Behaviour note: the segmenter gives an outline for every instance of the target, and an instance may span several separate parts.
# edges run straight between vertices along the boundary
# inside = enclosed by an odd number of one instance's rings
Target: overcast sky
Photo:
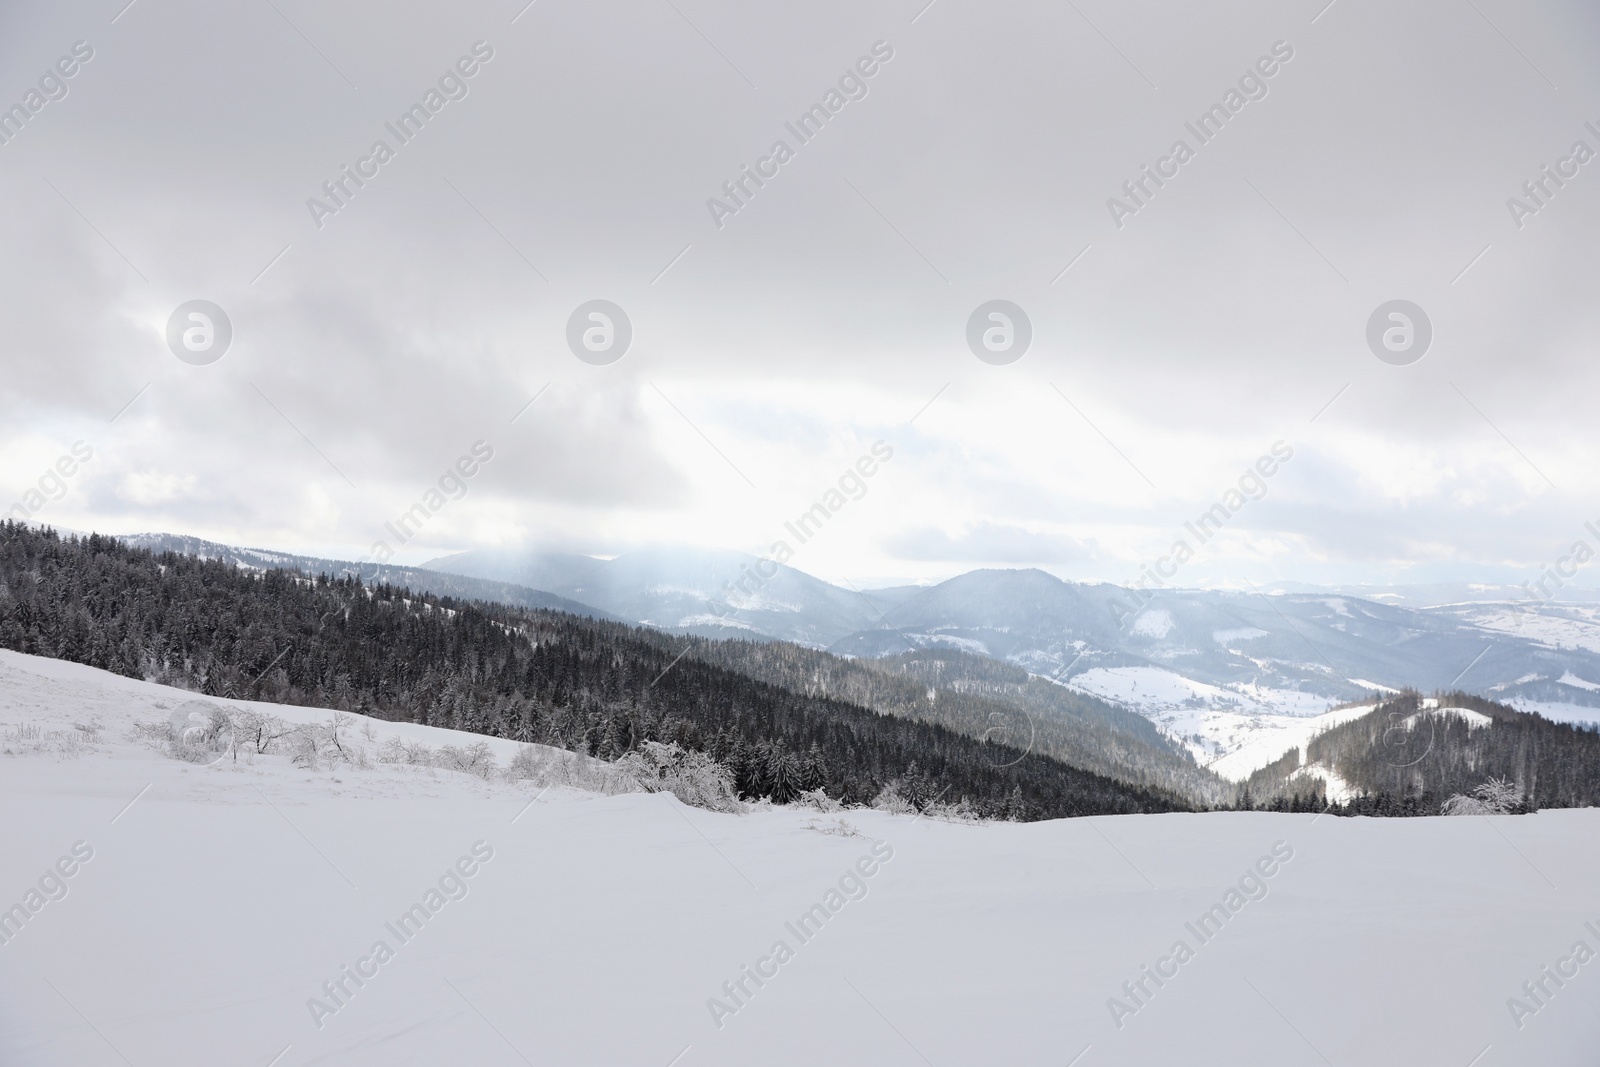
[[[679,0],[323,4],[305,0],[98,0],[10,6],[0,16],[0,106],[21,105],[0,151],[4,372],[0,384],[0,508],[22,502],[33,521],[111,532],[172,531],[248,545],[360,558],[385,539],[405,563],[464,548],[518,543],[606,555],[653,543],[765,551],[881,439],[894,453],[791,562],[825,578],[930,580],[980,566],[1042,566],[1066,578],[1131,581],[1279,442],[1293,454],[1182,568],[1177,584],[1531,579],[1600,518],[1596,354],[1600,139],[1600,23],[1584,3],[1447,0],[1204,4],[937,0],[764,4]],[[624,309],[633,338],[621,360],[594,366],[568,350],[568,318],[597,298]],[[996,366],[968,348],[968,317],[996,298],[1022,308],[1033,336],[1020,360]],[[194,366],[168,347],[168,320],[191,299],[222,307],[233,338],[218,360]],[[1433,336],[1420,360],[1386,363],[1368,345],[1368,319],[1393,299],[1422,308]],[[405,546],[385,530],[480,440],[494,453]],[[388,128],[433,89],[438,108],[406,143]],[[1189,127],[1233,89],[1239,106],[1204,144]],[[838,109],[808,142],[785,125],[829,102]],[[740,204],[722,191],[747,166],[772,174]],[[339,204],[322,191],[347,166],[371,174]],[[1122,190],[1148,167],[1172,174],[1140,204]],[[47,475],[82,440],[94,458]]]

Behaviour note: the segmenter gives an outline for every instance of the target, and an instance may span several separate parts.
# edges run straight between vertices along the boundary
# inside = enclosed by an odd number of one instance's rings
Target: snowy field
[[[0,859],[0,907],[38,905],[0,945],[0,1062],[9,1065],[643,1065],[1234,1065],[1592,1065],[1600,1023],[1600,812],[1560,811],[1519,818],[1374,820],[1253,813],[1124,817],[976,827],[863,811],[842,816],[860,836],[822,833],[841,817],[782,807],[724,816],[684,807],[667,795],[600,796],[562,789],[540,795],[514,784],[389,764],[308,772],[277,756],[205,768],[177,761],[133,734],[134,723],[162,721],[194,696],[51,661],[0,652],[0,801],[7,815]],[[438,746],[476,739],[377,722],[367,747],[399,733]],[[326,718],[327,712],[277,708],[286,719]]]
[[[1147,717],[1188,748],[1196,761],[1238,781],[1327,727],[1343,719],[1338,712],[1327,715],[1330,699],[1305,692],[1247,684],[1214,686],[1156,666],[1093,668],[1073,676],[1066,686],[1128,707]]]

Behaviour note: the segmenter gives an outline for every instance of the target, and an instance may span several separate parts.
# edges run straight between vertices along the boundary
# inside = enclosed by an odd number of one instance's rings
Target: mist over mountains
[[[1068,582],[1039,570],[978,570],[932,585],[863,590],[842,588],[782,565],[772,578],[750,581],[755,558],[737,553],[655,549],[609,559],[513,550],[475,551],[429,560],[422,569],[537,588],[643,624],[705,636],[762,635],[858,656],[884,656],[919,648],[949,647],[1006,660],[1059,682],[1134,668],[1153,668],[1199,684],[1189,698],[1205,699],[1205,687],[1235,691],[1240,706],[1271,703],[1270,691],[1282,691],[1289,710],[1304,704],[1287,693],[1340,703],[1378,690],[1459,688],[1505,700],[1532,700],[1600,708],[1600,626],[1590,635],[1589,606],[1579,603],[1516,604],[1512,588],[1476,591],[1502,594],[1498,599],[1464,599],[1475,587],[1405,587],[1391,595],[1374,588],[1367,597],[1324,591],[1154,590],[1137,613],[1127,613],[1121,586]]]

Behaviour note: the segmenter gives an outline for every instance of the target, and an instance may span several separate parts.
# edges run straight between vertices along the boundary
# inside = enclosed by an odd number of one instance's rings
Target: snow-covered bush
[[[73,758],[94,750],[94,746],[100,739],[98,722],[88,724],[74,723],[72,730],[44,730],[36,724],[22,724],[7,727],[0,739],[0,751],[7,755],[51,755],[62,759]]]
[[[364,768],[371,765],[366,748],[352,741],[351,715],[335,712],[327,722],[290,725],[276,715],[231,706],[209,705],[196,701],[181,706],[163,722],[137,723],[134,734],[165,749],[170,757],[207,766],[225,761],[232,763],[262,755],[281,755],[300,768],[313,769],[343,765]]]
[[[367,746],[356,742],[357,735],[376,744],[375,760],[381,764],[472,775],[485,781],[506,781],[541,788],[560,786],[609,795],[636,791],[671,792],[683,803],[720,812],[742,812],[732,772],[703,753],[652,741],[612,763],[582,754],[533,744],[519,745],[508,766],[501,768],[487,739],[435,748],[392,735],[381,740],[370,719],[357,728],[354,715],[334,711],[326,721],[294,724],[268,713],[192,700],[172,713],[166,721],[137,723],[134,734],[174,758],[205,765],[271,755],[286,758],[295,766],[309,770],[372,766]],[[838,804],[817,791],[812,804],[820,811],[840,810]]]
[[[809,819],[803,824],[803,828],[824,834],[848,837],[859,837],[863,836],[857,827],[841,817],[833,820],[828,820],[815,818]]]
[[[478,741],[463,747],[445,746],[439,750],[435,757],[435,765],[445,769],[473,775],[488,780],[499,769],[490,747],[486,741]]]
[[[974,824],[984,821],[980,815],[974,810],[965,798],[955,803],[940,801],[931,801],[923,808],[923,814],[930,819],[947,822],[956,822]]]
[[[1509,779],[1492,778],[1475,788],[1470,795],[1456,794],[1449,798],[1441,808],[1442,814],[1451,816],[1512,814],[1521,812],[1524,808],[1524,797]]]
[[[617,772],[648,792],[669,791],[685,804],[721,812],[737,812],[743,809],[736,795],[732,772],[702,752],[685,750],[676,744],[647,741],[640,748],[625,754],[615,765]]]
[[[829,796],[821,787],[801,792],[794,800],[794,806],[808,808],[825,814],[844,810],[844,805],[839,801]]]
[[[917,809],[911,802],[901,795],[896,783],[890,783],[884,787],[872,801],[871,808],[895,814],[915,814]]]

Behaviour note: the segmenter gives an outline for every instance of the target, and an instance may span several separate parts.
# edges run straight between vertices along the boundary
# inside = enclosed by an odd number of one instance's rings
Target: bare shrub
[[[486,780],[490,779],[498,768],[490,747],[486,741],[479,741],[463,747],[445,746],[439,750],[435,757],[435,765],[445,769],[476,776]]]

